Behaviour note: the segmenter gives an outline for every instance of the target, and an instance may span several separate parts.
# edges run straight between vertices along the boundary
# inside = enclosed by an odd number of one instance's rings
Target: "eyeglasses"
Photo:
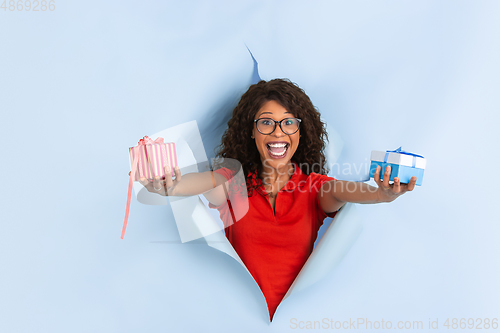
[[[296,133],[298,130],[302,119],[294,118],[285,118],[280,121],[276,121],[272,119],[268,118],[260,118],[253,121],[256,125],[257,129],[261,134],[268,135],[272,134],[276,128],[276,124],[280,124],[279,125],[283,133],[289,135]]]

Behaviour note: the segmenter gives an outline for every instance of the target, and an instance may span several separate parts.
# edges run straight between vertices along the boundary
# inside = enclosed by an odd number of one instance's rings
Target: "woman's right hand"
[[[174,168],[175,180],[172,179],[171,170],[165,167],[165,179],[156,176],[154,180],[149,180],[145,178],[138,179],[139,181],[148,191],[152,193],[156,193],[165,196],[175,196],[175,188],[181,180],[181,175],[180,168],[177,166]]]

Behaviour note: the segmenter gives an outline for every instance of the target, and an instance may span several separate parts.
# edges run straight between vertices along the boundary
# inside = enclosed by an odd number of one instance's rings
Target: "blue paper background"
[[[55,12],[0,11],[0,137],[2,143],[0,233],[0,332],[293,332],[293,322],[366,318],[372,321],[424,321],[439,319],[440,329],[447,318],[500,318],[499,224],[495,208],[500,198],[495,180],[500,159],[497,152],[500,99],[500,3],[496,1],[367,1],[188,1],[114,1],[56,2]],[[196,118],[207,147],[215,144],[224,119],[250,83],[253,67],[245,43],[259,61],[261,78],[287,77],[304,88],[329,125],[337,131],[345,143],[338,163],[369,163],[370,151],[400,147],[428,158],[424,186],[390,204],[358,206],[364,221],[364,232],[339,267],[318,284],[281,305],[272,324],[268,323],[264,300],[253,280],[234,260],[201,244],[180,244],[170,207],[142,205],[133,200],[126,238],[120,240],[129,171],[127,149],[141,137]],[[341,179],[357,178],[351,175],[334,174]]]

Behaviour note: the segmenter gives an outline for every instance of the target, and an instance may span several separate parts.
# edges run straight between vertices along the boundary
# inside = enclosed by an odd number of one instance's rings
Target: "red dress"
[[[336,212],[327,214],[321,209],[318,199],[318,191],[324,183],[335,178],[313,173],[306,176],[295,163],[295,171],[288,182],[277,194],[274,211],[262,185],[248,197],[249,210],[244,216],[233,224],[232,220],[234,202],[227,202],[217,207],[210,204],[210,208],[218,208],[222,221],[229,227],[225,228],[226,236],[246,266],[261,289],[266,299],[271,321],[278,306],[311,253],[320,227],[327,216],[333,217]],[[230,169],[222,168],[216,171],[230,181],[232,174]]]

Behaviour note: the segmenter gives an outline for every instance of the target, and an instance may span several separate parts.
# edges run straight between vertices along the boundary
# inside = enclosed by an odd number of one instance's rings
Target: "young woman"
[[[246,181],[246,189],[248,196],[248,210],[235,224],[234,212],[237,208],[226,197],[235,170],[223,167],[217,170],[181,176],[179,169],[174,170],[176,177],[173,181],[168,169],[166,179],[155,179],[152,183],[142,178],[141,182],[149,191],[165,195],[178,196],[204,194],[212,208],[217,208],[225,225],[226,236],[260,287],[266,299],[271,320],[277,307],[311,253],[320,227],[327,216],[332,217],[346,202],[363,203],[389,202],[406,192],[414,189],[416,178],[412,178],[409,184],[402,184],[396,177],[393,184],[389,184],[390,166],[385,170],[384,181],[380,181],[380,167],[376,170],[375,177],[378,188],[363,183],[342,181],[326,176],[327,172],[324,151],[327,136],[325,125],[307,95],[299,87],[287,80],[277,79],[266,82],[262,81],[251,86],[243,96],[234,110],[216,157],[237,160],[241,165]]]

